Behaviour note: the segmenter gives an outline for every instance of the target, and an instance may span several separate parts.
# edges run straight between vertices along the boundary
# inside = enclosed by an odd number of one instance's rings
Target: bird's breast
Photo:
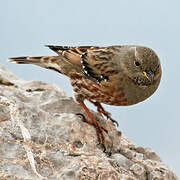
[[[119,106],[124,105],[128,105],[128,103],[124,90],[123,86],[118,87],[120,86],[116,83],[111,81],[106,82],[104,81],[100,83],[93,81],[83,77],[74,78],[71,78],[71,83],[73,87],[73,89],[76,95],[75,97],[79,96],[83,96],[85,100],[86,99],[89,100],[93,100],[110,105],[114,105]]]

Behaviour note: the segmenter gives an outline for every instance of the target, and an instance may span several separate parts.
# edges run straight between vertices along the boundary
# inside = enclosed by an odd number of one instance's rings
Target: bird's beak
[[[143,73],[146,78],[151,82],[152,82],[153,78],[153,74],[150,72],[148,73],[144,71]]]

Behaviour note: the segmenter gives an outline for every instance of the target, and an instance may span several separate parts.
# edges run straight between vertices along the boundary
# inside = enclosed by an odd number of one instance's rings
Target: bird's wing
[[[77,47],[67,46],[58,46],[50,45],[46,45],[46,47],[50,48],[52,50],[60,56],[62,56],[68,60],[69,62],[70,63],[78,65],[78,64],[81,65],[81,55],[82,55],[86,52],[88,51],[86,50],[95,49],[99,47],[89,46],[81,46]]]
[[[79,67],[85,76],[87,76],[89,79],[94,80],[100,82],[103,80],[108,81],[109,77],[113,75],[118,73],[117,68],[117,64],[114,60],[113,58],[116,54],[117,52],[117,48],[119,51],[120,46],[103,47],[91,46],[67,47],[69,46],[57,46],[47,45],[47,47],[48,47],[59,55],[62,56],[70,62],[68,63],[74,64],[74,65]]]
[[[118,73],[118,68],[117,70],[118,65],[116,61],[115,60],[115,56],[117,55],[118,51],[117,52],[117,47],[113,46],[109,47],[100,47],[92,50],[88,50],[87,52],[82,55],[82,59],[83,69],[86,75],[95,79],[99,82],[104,81],[108,81],[110,77]]]

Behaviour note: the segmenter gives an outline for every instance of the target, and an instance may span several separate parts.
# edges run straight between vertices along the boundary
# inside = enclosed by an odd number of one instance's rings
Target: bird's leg
[[[119,126],[118,122],[112,118],[110,113],[105,110],[100,103],[96,101],[97,102],[95,102],[91,100],[88,100],[97,107],[97,111],[107,117],[107,119],[109,119],[118,126]]]
[[[84,103],[85,102],[81,102],[80,105],[85,111],[87,115],[92,121],[93,122],[86,121],[88,124],[93,125],[95,126],[99,142],[101,143],[104,149],[104,153],[106,151],[105,142],[105,138],[103,132],[103,130],[106,130],[107,133],[107,130],[101,126],[99,124],[92,114],[89,110]]]
[[[83,121],[89,124],[90,125],[95,126],[95,124],[91,121],[87,120],[84,115],[80,113],[76,113],[76,115],[81,116]],[[102,126],[99,127],[106,132],[107,134],[108,132],[108,130]]]

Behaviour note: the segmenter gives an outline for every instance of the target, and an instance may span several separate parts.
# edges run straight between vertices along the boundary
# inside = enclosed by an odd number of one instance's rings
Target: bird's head
[[[127,51],[126,52],[125,58],[128,58],[123,62],[126,64],[124,64],[126,71],[126,75],[131,79],[134,84],[140,87],[148,87],[153,85],[158,86],[161,78],[161,68],[160,61],[158,57],[155,52],[151,49],[146,47],[138,46],[129,46]]]

